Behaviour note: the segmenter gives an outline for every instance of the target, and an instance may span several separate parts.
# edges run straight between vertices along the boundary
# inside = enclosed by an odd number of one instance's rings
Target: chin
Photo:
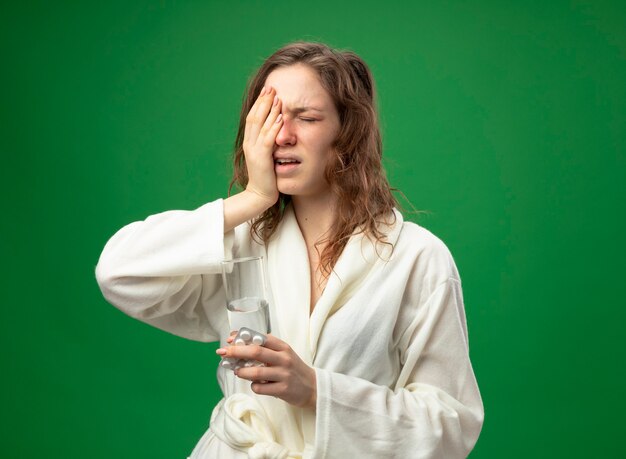
[[[279,186],[278,190],[282,195],[291,196],[297,196],[301,193],[298,193],[298,190],[295,190],[291,188],[285,187],[282,188],[280,187]]]
[[[279,179],[277,182],[277,188],[279,192],[285,195],[293,196],[294,195],[298,195],[300,191],[298,186],[293,184],[285,183],[280,183],[283,182]]]
[[[283,195],[303,197],[317,197],[330,195],[330,186],[326,185],[306,183],[302,183],[302,180],[277,179],[277,189]]]

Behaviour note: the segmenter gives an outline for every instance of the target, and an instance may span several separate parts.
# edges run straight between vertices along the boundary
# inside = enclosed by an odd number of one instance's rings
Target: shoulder
[[[397,257],[406,263],[409,263],[425,277],[432,277],[443,281],[449,278],[460,280],[459,274],[452,254],[447,245],[436,235],[424,227],[416,223],[407,221],[403,221],[401,231],[397,240],[397,244],[394,248],[394,257]]]
[[[404,220],[403,222],[398,242],[402,244],[409,244],[413,249],[420,250],[425,250],[439,254],[450,254],[450,251],[445,243],[436,235],[426,228],[416,223]]]

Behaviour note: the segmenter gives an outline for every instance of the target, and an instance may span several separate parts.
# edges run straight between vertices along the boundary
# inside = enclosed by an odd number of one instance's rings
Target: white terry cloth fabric
[[[468,337],[460,278],[453,259],[444,243],[419,225],[405,221],[396,210],[394,223],[381,227],[393,247],[374,243],[360,233],[352,236],[339,259],[313,312],[309,315],[310,277],[306,247],[291,206],[267,247],[251,239],[247,223],[223,235],[223,200],[217,200],[192,211],[167,211],[123,227],[107,242],[96,268],[96,276],[105,298],[128,315],[179,336],[204,342],[220,340],[224,346],[229,333],[219,262],[227,258],[262,255],[266,261],[272,333],[287,342],[307,364],[315,368],[317,379],[317,405],[314,410],[296,408],[276,398],[256,395],[250,389],[250,383],[219,367],[217,379],[225,397],[213,411],[209,428],[192,453],[191,458],[333,458],[354,456],[368,458],[465,458],[477,442],[484,418],[483,405],[469,357]]]

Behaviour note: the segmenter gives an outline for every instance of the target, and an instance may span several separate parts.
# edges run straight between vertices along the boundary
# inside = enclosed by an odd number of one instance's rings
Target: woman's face
[[[269,74],[264,85],[273,87],[282,103],[281,111],[284,122],[275,140],[274,160],[278,191],[287,195],[307,197],[319,197],[329,191],[329,185],[324,176],[326,165],[333,154],[332,145],[339,132],[340,126],[339,117],[331,97],[322,86],[315,71],[303,64],[298,64],[276,69]]]

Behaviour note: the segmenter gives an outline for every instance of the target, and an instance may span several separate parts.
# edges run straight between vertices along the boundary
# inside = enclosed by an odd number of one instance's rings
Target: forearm
[[[229,232],[239,225],[256,217],[272,206],[275,203],[270,198],[266,197],[249,190],[245,190],[224,200],[224,233]]]
[[[223,233],[223,215],[222,200],[216,200],[191,211],[173,210],[151,215],[144,220],[131,223],[118,231],[107,242],[96,267],[96,278],[105,299],[130,316],[186,338],[207,341],[217,339],[218,324],[222,319],[220,308],[213,308],[224,304],[219,292],[221,285],[221,261],[226,257],[231,257],[233,238],[226,238]]]
[[[395,391],[360,378],[318,369],[317,418],[317,443],[325,445],[328,457],[388,457],[390,451],[395,451],[395,457],[409,457],[423,459],[445,458],[450,459],[465,458],[474,447],[482,426],[484,414],[480,397],[473,387],[468,387],[462,401],[429,384],[414,383]]]

